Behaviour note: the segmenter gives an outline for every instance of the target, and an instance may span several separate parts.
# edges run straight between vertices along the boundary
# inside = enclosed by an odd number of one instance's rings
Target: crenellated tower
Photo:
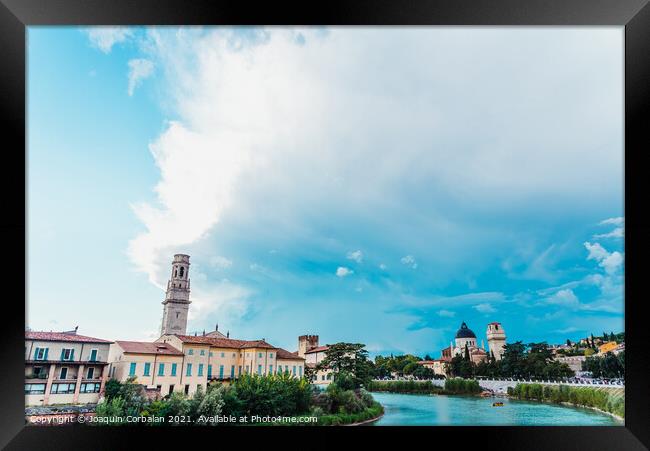
[[[189,299],[190,294],[189,263],[190,255],[180,254],[175,254],[172,264],[171,276],[168,282],[165,299],[162,303],[164,306],[163,317],[161,329],[161,335],[170,334],[178,334],[182,335],[186,334],[189,306],[191,302]]]
[[[501,324],[497,322],[493,322],[488,324],[487,331],[486,335],[487,335],[489,351],[487,352],[492,352],[496,360],[501,360],[504,351],[504,347],[506,343],[506,337],[505,332]]]
[[[316,348],[319,344],[319,335],[303,335],[298,337],[298,355],[303,358],[305,357],[305,353],[310,350]]]

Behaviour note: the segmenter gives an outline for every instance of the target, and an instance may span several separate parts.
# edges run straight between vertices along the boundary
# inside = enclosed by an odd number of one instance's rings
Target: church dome
[[[457,332],[455,336],[455,338],[476,338],[476,336],[472,330],[468,328],[465,322],[463,322],[460,328]]]

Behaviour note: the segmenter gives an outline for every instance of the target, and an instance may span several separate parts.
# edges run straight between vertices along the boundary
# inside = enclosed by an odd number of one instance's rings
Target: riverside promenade
[[[533,383],[545,385],[563,385],[573,387],[589,387],[599,389],[613,389],[624,390],[624,384],[601,384],[587,380],[583,380],[571,382],[544,380],[520,379],[515,379],[511,378],[503,379],[477,378],[480,387],[497,394],[503,394],[507,393],[507,388],[510,387],[514,388],[518,383]],[[445,379],[434,379],[429,381],[435,386],[444,387],[445,383]],[[407,379],[394,379],[397,380],[409,380]],[[424,381],[414,381],[417,382],[426,382]]]

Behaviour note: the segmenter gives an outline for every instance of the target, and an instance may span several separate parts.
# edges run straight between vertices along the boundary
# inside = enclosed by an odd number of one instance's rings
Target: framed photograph
[[[404,438],[459,440],[471,447],[494,443],[505,449],[646,449],[650,446],[647,329],[644,324],[641,261],[647,254],[647,227],[641,218],[648,182],[644,172],[650,67],[650,8],[645,1],[495,1],[330,1],[309,12],[297,2],[252,7],[230,2],[2,1],[0,38],[5,55],[1,81],[8,155],[5,187],[24,187],[24,197],[9,195],[5,228],[15,249],[8,250],[5,284],[24,296],[24,315],[5,315],[2,445],[10,449],[124,447],[124,434],[162,438],[180,435],[207,441],[226,435],[274,444],[293,436],[302,447],[321,434],[335,447],[338,440],[372,440],[389,433]]]

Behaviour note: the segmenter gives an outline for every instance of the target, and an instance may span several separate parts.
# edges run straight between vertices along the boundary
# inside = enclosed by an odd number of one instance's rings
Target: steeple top
[[[185,263],[189,265],[189,262],[190,256],[186,254],[175,254],[174,257],[172,264],[177,263]]]

